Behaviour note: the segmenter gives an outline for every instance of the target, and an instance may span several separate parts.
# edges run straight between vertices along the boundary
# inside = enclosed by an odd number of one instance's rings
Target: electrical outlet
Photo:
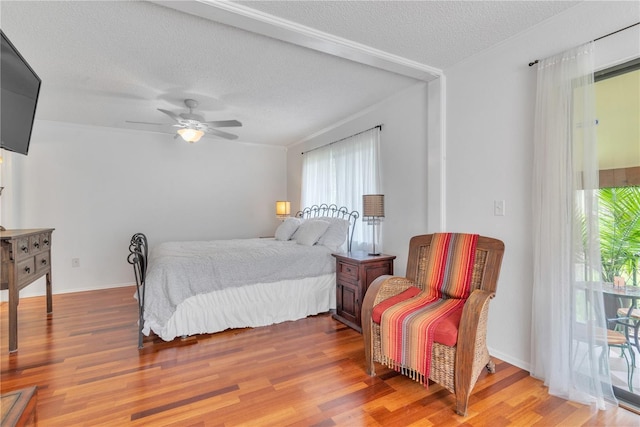
[[[505,216],[505,201],[503,200],[498,200],[494,201],[494,216]]]
[[[79,268],[80,266],[80,262],[79,258],[72,258],[71,262],[72,268]]]

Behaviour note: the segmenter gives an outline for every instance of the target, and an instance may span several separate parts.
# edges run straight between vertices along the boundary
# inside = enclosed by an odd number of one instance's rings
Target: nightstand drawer
[[[358,279],[358,266],[351,264],[346,263],[342,261],[338,261],[336,271],[337,269],[337,274],[339,278],[355,281],[359,280]]]

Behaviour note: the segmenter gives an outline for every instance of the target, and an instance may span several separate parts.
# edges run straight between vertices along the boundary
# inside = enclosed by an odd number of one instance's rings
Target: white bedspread
[[[145,319],[149,324],[164,326],[176,310],[177,306],[190,297],[232,287],[325,275],[335,271],[335,261],[329,249],[323,246],[302,246],[293,241],[277,241],[273,239],[236,239],[232,240],[178,242],[161,243],[151,251],[145,284]]]
[[[165,325],[157,325],[145,320],[144,334],[148,336],[152,329],[164,341],[170,341],[177,337],[219,332],[232,328],[259,327],[287,321],[294,321],[308,316],[327,312],[336,308],[336,290],[335,272],[327,275],[268,283],[261,283],[215,291],[205,294],[190,297],[178,305],[175,312]]]

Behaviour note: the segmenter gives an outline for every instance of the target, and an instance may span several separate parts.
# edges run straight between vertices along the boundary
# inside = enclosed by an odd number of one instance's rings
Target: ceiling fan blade
[[[127,119],[126,123],[139,124],[151,125],[155,125],[162,126],[166,124],[160,123],[145,122],[139,121],[128,121]]]
[[[206,133],[218,136],[225,139],[234,140],[238,138],[238,136],[225,132],[210,128],[206,130]]]
[[[222,121],[211,121],[203,122],[206,124],[215,127],[241,127],[242,123],[236,120],[226,120]]]
[[[179,116],[172,112],[167,110],[162,109],[158,109],[158,111],[163,112],[174,120],[178,122],[182,119]]]

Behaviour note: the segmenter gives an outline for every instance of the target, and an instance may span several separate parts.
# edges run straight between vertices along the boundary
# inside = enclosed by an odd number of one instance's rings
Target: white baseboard
[[[489,347],[488,349],[491,356],[493,356],[510,364],[517,367],[522,369],[528,372],[531,372],[530,369],[531,368],[530,363],[524,361],[513,357],[509,355]]]
[[[95,286],[79,289],[59,289],[53,288],[53,295],[62,294],[80,292],[99,290],[123,287],[130,286],[135,286],[135,283],[121,283],[119,284],[108,284]],[[34,292],[29,294],[29,287],[28,287],[20,291],[21,294],[20,297],[22,299],[33,297],[38,297],[46,295],[46,291],[40,287],[33,287],[38,290]],[[0,293],[0,302],[8,302],[8,290],[2,290]]]

